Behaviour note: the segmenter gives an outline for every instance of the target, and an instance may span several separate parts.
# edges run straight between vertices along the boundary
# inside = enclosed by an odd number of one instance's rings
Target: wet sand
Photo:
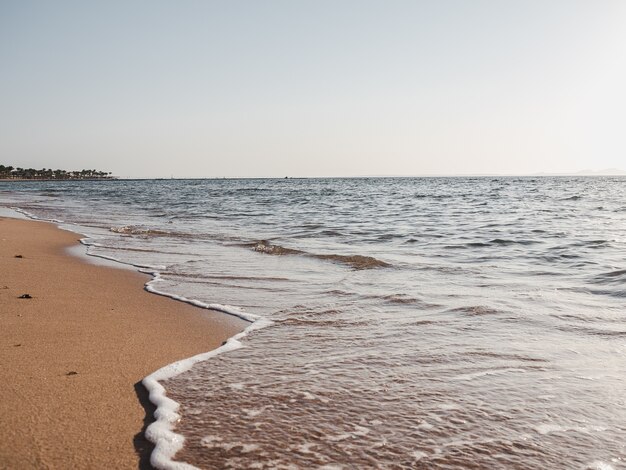
[[[0,468],[146,468],[151,447],[143,436],[143,429],[151,420],[153,408],[140,381],[145,376],[167,364],[217,347],[226,339],[245,327],[247,323],[220,313],[205,310],[146,292],[143,287],[149,276],[129,270],[93,265],[68,254],[67,248],[76,244],[79,236],[47,223],[0,217]],[[27,293],[33,298],[18,298]]]

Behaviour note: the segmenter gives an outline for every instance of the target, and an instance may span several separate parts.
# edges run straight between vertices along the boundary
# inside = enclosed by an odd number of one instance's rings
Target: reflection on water
[[[160,289],[210,303],[234,304],[273,320],[271,326],[251,332],[241,349],[216,357],[165,383],[169,396],[181,403],[183,417],[176,430],[186,437],[186,445],[175,458],[202,468],[624,468],[626,432],[626,309],[626,178],[477,178],[159,181],[59,182],[0,186],[2,200],[41,216],[84,224],[95,252],[134,263],[161,267]]]

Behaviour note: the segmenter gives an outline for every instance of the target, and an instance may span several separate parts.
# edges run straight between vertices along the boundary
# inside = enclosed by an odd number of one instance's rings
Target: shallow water
[[[0,183],[0,201],[41,217],[79,224],[95,253],[159,271],[158,289],[207,303],[229,304],[271,320],[270,326],[252,332],[243,340],[244,347],[208,360],[164,384],[170,397],[181,403],[182,418],[176,430],[186,437],[185,447],[175,459],[207,468],[624,468],[626,432],[626,178],[560,178],[457,178],[254,180],[191,180]]]

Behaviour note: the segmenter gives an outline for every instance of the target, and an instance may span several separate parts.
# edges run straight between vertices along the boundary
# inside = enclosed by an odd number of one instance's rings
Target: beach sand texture
[[[134,468],[147,466],[150,448],[142,433],[147,415],[151,418],[153,409],[140,382],[143,377],[167,364],[217,347],[226,339],[244,328],[247,323],[221,313],[204,310],[147,292],[142,288],[149,277],[133,271],[89,264],[66,253],[67,248],[77,243],[78,235],[57,228],[50,223],[0,218],[0,468],[19,469],[38,468]],[[18,298],[27,293],[33,298]]]

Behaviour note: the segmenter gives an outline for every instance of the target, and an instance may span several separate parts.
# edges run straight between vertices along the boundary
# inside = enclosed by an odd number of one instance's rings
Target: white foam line
[[[176,376],[186,371],[199,362],[203,362],[220,354],[244,347],[240,341],[251,331],[268,326],[272,322],[264,319],[258,319],[242,332],[232,337],[217,349],[188,358],[168,365],[160,369],[143,379],[142,383],[149,393],[149,399],[157,408],[154,414],[155,420],[146,430],[145,435],[155,446],[150,459],[152,466],[162,470],[186,470],[197,469],[193,466],[182,462],[176,462],[171,459],[184,446],[184,437],[172,431],[181,417],[177,412],[180,406],[177,402],[167,397],[165,389],[159,382]],[[219,306],[224,310],[227,306]]]
[[[135,267],[139,271],[148,274],[154,275],[159,270],[164,270],[168,268],[165,266],[161,266],[145,265],[133,263],[126,262],[114,257],[109,256],[101,254],[93,253],[91,249],[93,247],[103,247],[100,244],[90,241],[90,238],[83,238],[79,240],[81,244],[87,247],[86,251],[86,255],[107,260],[115,262],[121,264]]]
[[[248,313],[234,306],[207,303],[158,290],[153,284],[163,281],[158,269],[165,270],[164,266],[156,266],[139,265],[125,262],[116,258],[91,252],[90,248],[99,246],[88,238],[81,238],[80,243],[86,246],[86,255],[100,258],[135,267],[141,272],[152,275],[153,278],[144,285],[145,290],[152,293],[170,298],[202,308],[213,310],[238,317],[251,323],[244,331],[230,338],[218,348],[165,366],[144,378],[142,383],[149,393],[149,399],[156,407],[154,414],[155,421],[147,427],[145,435],[155,446],[150,458],[151,464],[158,469],[167,470],[199,470],[195,466],[182,462],[173,461],[174,455],[184,446],[184,436],[177,434],[173,430],[180,417],[177,412],[180,407],[179,403],[167,397],[165,388],[158,382],[172,378],[190,369],[196,364],[207,360],[225,352],[232,351],[243,347],[241,341],[249,332],[269,326],[273,323],[266,318]],[[10,208],[23,214],[32,219],[47,221],[62,225],[65,222],[54,219],[46,219],[38,217],[24,210],[14,207]],[[82,236],[86,234],[74,231]],[[67,228],[73,231],[71,227]]]
[[[238,317],[249,322],[256,322],[264,317],[248,313],[235,306],[225,305],[213,303],[208,303],[161,291],[155,288],[154,284],[162,281],[161,274],[157,271],[151,271],[144,269],[140,269],[140,272],[152,275],[154,278],[145,284],[145,290],[155,294],[164,296],[205,309],[215,310]]]
[[[181,417],[177,412],[180,404],[166,396],[166,389],[158,382],[172,378],[190,369],[197,363],[206,361],[220,354],[244,347],[240,341],[251,331],[269,326],[272,322],[262,317],[245,312],[234,306],[206,303],[155,289],[154,284],[162,281],[160,273],[141,270],[152,275],[153,279],[145,284],[145,289],[149,292],[167,297],[196,306],[201,308],[215,310],[252,322],[244,331],[230,338],[219,348],[185,359],[170,364],[160,369],[143,379],[142,383],[149,393],[149,399],[157,408],[154,414],[155,422],[149,425],[145,432],[146,438],[152,442],[155,446],[150,458],[151,464],[155,467],[162,470],[189,470],[197,468],[185,463],[172,461],[173,457],[184,446],[184,437],[172,431]]]
[[[31,219],[51,222],[59,224],[63,223],[62,221],[55,219],[48,219],[36,216],[33,214],[27,211],[17,207],[10,207],[10,209],[22,214]]]

